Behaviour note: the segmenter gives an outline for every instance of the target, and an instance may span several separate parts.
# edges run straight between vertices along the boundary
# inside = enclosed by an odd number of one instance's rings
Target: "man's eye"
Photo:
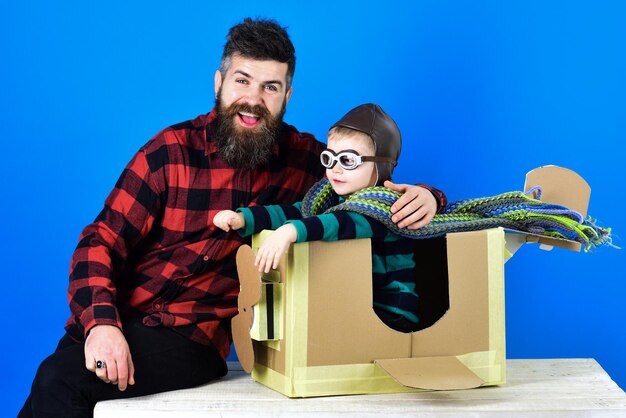
[[[236,79],[235,82],[241,84],[248,84],[248,81],[244,79]]]
[[[278,88],[274,85],[266,85],[265,88],[270,91],[275,92],[279,91],[278,90]]]

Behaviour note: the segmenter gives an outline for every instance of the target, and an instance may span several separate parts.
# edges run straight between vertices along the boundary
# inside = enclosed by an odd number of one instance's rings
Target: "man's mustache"
[[[225,111],[225,116],[232,117],[241,112],[249,113],[253,114],[257,116],[261,119],[265,119],[271,115],[269,111],[265,106],[261,105],[251,105],[243,103],[241,104],[233,104],[228,107]]]

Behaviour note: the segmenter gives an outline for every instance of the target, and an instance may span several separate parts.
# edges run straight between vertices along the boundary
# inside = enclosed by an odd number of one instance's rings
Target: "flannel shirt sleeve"
[[[105,203],[104,207],[93,223],[87,226],[82,232],[76,249],[71,260],[68,296],[70,309],[75,320],[81,327],[85,336],[96,325],[113,325],[122,328],[120,317],[116,306],[116,282],[123,279],[120,274],[130,251],[151,229],[160,208],[159,194],[151,180],[151,172],[144,150],[140,150],[128,164]]]

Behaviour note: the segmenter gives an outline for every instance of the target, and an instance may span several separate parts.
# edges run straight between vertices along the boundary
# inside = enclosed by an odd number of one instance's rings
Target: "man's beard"
[[[216,128],[214,133],[220,156],[230,165],[235,168],[252,169],[268,163],[272,153],[272,149],[277,140],[282,123],[282,119],[285,112],[285,104],[278,115],[272,116],[266,107],[259,105],[252,106],[244,104],[238,104],[234,103],[224,109],[220,100],[221,90],[216,101],[217,116],[215,123]],[[245,128],[239,125],[236,120],[239,112],[253,113],[260,118],[258,125],[253,128]]]

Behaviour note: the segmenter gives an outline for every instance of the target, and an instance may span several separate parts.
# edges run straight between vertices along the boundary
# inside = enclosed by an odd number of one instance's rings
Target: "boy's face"
[[[376,173],[375,162],[364,162],[354,169],[350,170],[344,169],[338,161],[334,166],[326,169],[326,175],[336,193],[341,196],[345,196],[367,187],[373,186],[376,182]],[[353,136],[329,139],[327,148],[337,154],[343,151],[350,150],[355,151],[361,156],[374,156],[372,150],[367,145],[371,140],[366,134],[359,133]]]

